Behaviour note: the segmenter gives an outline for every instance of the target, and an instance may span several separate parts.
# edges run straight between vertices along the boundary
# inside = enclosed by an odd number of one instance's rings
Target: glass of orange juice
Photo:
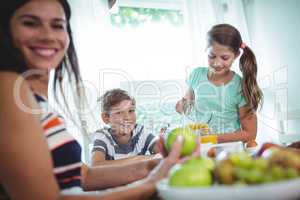
[[[208,143],[217,144],[217,135],[203,135],[200,137],[201,143]]]

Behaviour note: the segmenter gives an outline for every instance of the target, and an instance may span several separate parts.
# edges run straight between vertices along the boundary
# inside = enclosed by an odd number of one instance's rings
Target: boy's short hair
[[[105,92],[104,95],[101,96],[99,100],[101,104],[101,112],[109,112],[111,111],[111,107],[118,104],[124,100],[131,100],[133,105],[135,105],[135,101],[134,97],[130,96],[128,92],[124,90],[118,88],[116,89],[112,89]]]

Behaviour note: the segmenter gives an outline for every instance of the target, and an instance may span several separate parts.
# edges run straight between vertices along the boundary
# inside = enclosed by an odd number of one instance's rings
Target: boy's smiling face
[[[136,119],[135,106],[132,101],[133,100],[124,100],[119,103],[111,107],[111,111],[108,113],[102,113],[102,118],[105,123],[110,125],[113,130],[116,137],[121,139],[122,137],[129,138],[130,138],[132,132],[136,124]]]

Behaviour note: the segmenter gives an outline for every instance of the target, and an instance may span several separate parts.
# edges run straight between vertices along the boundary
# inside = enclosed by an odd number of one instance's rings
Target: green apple
[[[182,135],[184,139],[183,145],[181,151],[181,155],[184,156],[191,155],[192,153],[195,149],[197,144],[196,140],[196,136],[192,131],[190,128],[187,127],[183,128],[176,128],[174,129],[168,134],[166,142],[166,148],[169,152],[173,144],[177,137],[177,136]]]
[[[189,160],[184,164],[189,165],[195,165],[199,167],[203,167],[211,171],[213,171],[215,167],[215,164],[213,159],[206,157],[195,157],[197,158],[193,158]]]
[[[212,185],[213,181],[211,171],[203,167],[200,167],[196,165],[183,165],[183,166],[172,173],[169,179],[169,185],[175,187],[191,187],[208,186]]]

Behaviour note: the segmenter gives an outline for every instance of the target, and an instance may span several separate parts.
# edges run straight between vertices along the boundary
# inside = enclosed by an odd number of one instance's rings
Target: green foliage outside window
[[[121,27],[127,26],[136,27],[144,23],[151,22],[168,22],[173,25],[175,26],[179,26],[183,24],[183,15],[181,11],[179,10],[173,10],[159,9],[147,8],[125,7],[119,7],[118,13],[111,14],[111,21],[114,26]]]

